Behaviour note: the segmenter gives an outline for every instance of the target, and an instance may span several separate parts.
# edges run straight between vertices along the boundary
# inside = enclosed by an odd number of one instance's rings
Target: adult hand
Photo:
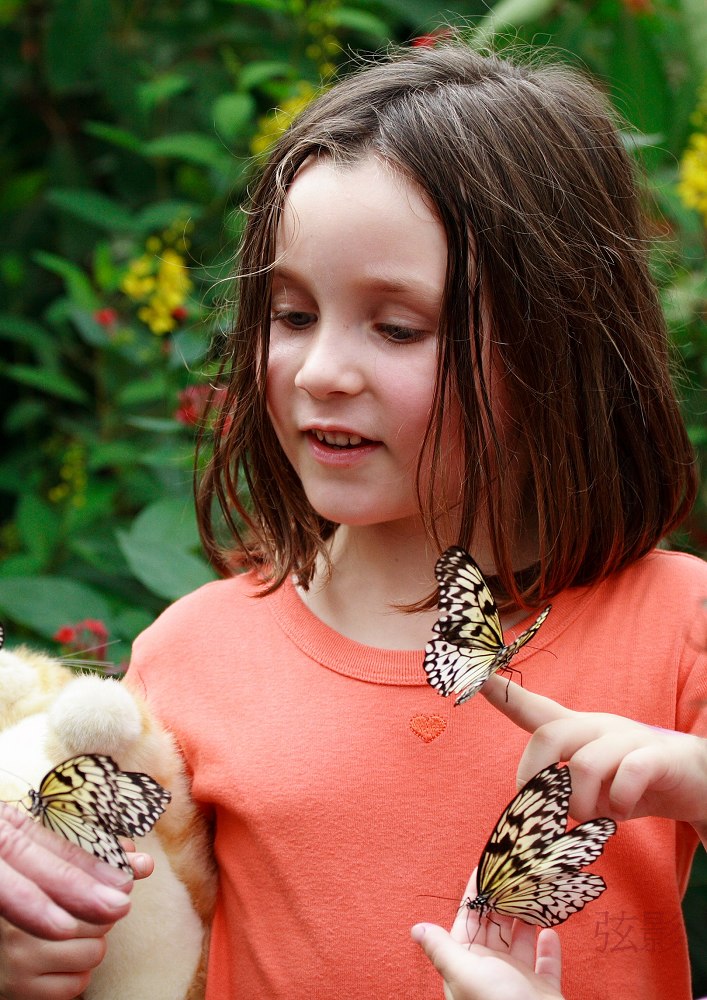
[[[79,932],[79,921],[101,924],[110,923],[127,914],[132,880],[128,874],[97,859],[87,852],[42,827],[13,807],[0,802],[0,916],[33,935],[54,940],[72,938]],[[151,862],[137,856],[147,869],[151,870]]]
[[[608,816],[618,821],[649,815],[691,822],[702,837],[707,827],[707,740],[697,736],[650,726],[612,714],[573,711],[547,697],[541,696],[495,675],[480,689],[488,701],[517,725],[532,734],[518,767],[517,780],[519,788],[541,769],[557,761],[567,761],[572,777],[571,816],[580,821],[600,816]]]
[[[493,921],[462,905],[450,933],[433,924],[419,924],[412,928],[412,936],[420,945],[444,979],[444,989],[446,1000],[561,1000],[561,955],[559,938],[553,929],[544,929],[536,937],[536,928],[519,921],[493,914]],[[476,897],[476,870],[467,885],[464,899]]]

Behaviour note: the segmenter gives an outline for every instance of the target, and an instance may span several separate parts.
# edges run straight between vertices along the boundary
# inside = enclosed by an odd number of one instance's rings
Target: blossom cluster
[[[707,227],[707,82],[702,89],[697,109],[692,120],[696,128],[690,138],[680,164],[680,179],[677,190],[685,206],[698,210]]]
[[[186,316],[186,302],[193,285],[186,263],[185,251],[189,248],[188,234],[192,224],[187,223],[180,227],[177,223],[158,236],[152,236],[146,241],[145,252],[131,262],[121,284],[121,289],[129,299],[139,304],[137,316],[155,335],[162,335],[172,332]]]

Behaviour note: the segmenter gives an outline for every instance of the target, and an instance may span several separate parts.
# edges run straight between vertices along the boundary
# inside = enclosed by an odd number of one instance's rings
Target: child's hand
[[[493,914],[495,924],[462,906],[449,934],[440,927],[430,924],[418,924],[412,930],[413,939],[418,942],[444,979],[444,988],[446,1000],[563,1000],[560,988],[561,970],[560,942],[557,934],[551,929],[542,930],[536,939],[536,927]],[[464,897],[476,897],[476,871],[473,872]]]
[[[550,699],[528,691],[495,675],[480,689],[488,701],[515,723],[532,735],[519,764],[517,778],[519,787],[542,768],[556,761],[566,761],[570,766],[573,792],[570,805],[571,816],[580,821],[599,816],[608,816],[619,821],[647,815],[659,816],[691,823],[704,840],[707,833],[707,740],[694,735],[656,728],[611,714],[573,711]]]
[[[31,936],[4,920],[0,920],[0,996],[5,1000],[73,1000],[88,986],[91,972],[103,959],[106,949],[105,936],[113,925],[78,922],[75,937],[69,940],[49,941]]]

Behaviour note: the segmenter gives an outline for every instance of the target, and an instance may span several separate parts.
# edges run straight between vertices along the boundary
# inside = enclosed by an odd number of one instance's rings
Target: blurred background
[[[458,0],[453,11],[427,0],[0,0],[0,391],[3,444],[0,454],[0,617],[13,644],[25,640],[59,654],[92,648],[88,658],[111,673],[123,670],[132,640],[167,604],[213,576],[199,553],[191,496],[193,445],[212,371],[208,345],[227,323],[230,271],[243,220],[238,206],[262,154],[295,114],[359,53],[379,51],[392,42],[429,46],[451,26],[464,26],[473,45],[531,45],[594,74],[626,121],[625,141],[645,170],[647,207],[658,242],[653,264],[675,346],[677,382],[692,440],[703,457],[707,449],[704,385],[707,361],[707,9],[704,0],[502,0],[496,5]],[[707,862],[699,853],[685,907],[691,938],[696,997],[707,993]],[[698,554],[707,552],[707,490],[704,484],[694,515],[673,544]],[[618,927],[606,947],[651,947]]]

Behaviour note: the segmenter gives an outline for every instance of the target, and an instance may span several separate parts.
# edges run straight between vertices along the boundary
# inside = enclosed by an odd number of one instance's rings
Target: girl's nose
[[[298,371],[295,377],[295,385],[314,397],[321,398],[337,393],[355,395],[361,392],[365,385],[363,345],[358,343],[354,332],[341,327],[335,328],[321,326],[308,342]]]

